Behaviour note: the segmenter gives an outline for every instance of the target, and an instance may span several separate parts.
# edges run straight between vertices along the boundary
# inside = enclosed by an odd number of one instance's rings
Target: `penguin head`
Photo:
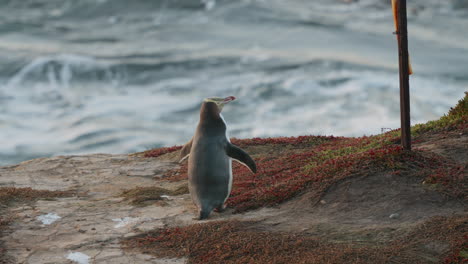
[[[225,104],[226,104],[236,99],[234,96],[229,96],[224,98],[218,97],[211,97],[204,99],[204,101],[205,103],[210,102],[215,103],[217,106],[219,110],[219,114],[221,112]]]

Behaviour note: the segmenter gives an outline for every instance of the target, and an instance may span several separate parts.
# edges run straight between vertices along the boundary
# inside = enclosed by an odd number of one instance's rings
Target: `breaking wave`
[[[165,145],[182,144],[191,137],[197,122],[200,103],[204,97],[235,95],[239,99],[226,106],[223,113],[229,125],[231,136],[242,137],[291,136],[309,134],[355,136],[381,133],[381,128],[397,128],[399,124],[399,106],[397,61],[392,18],[388,1],[376,0],[342,1],[264,0],[173,0],[162,1],[140,0],[135,1],[117,0],[26,0],[22,1],[2,1],[0,28],[2,39],[0,45],[0,164],[10,164],[35,157],[96,152],[127,153]],[[467,5],[462,1],[419,0],[408,3],[410,30],[410,51],[415,72],[411,79],[412,123],[424,122],[441,116],[462,97],[468,86],[466,75],[468,37],[463,34],[468,18]]]

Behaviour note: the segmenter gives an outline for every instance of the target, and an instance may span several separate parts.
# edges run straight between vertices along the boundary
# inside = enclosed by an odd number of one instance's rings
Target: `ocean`
[[[203,98],[215,96],[222,97],[233,95],[239,98],[225,107],[223,113],[233,138],[311,135],[357,136],[379,134],[383,130],[399,128],[399,89],[397,45],[389,0],[132,0],[0,0],[0,165],[12,164],[33,158],[60,155],[94,153],[131,153],[157,147],[183,144],[191,138],[198,120],[198,111]],[[439,118],[450,110],[468,89],[468,1],[462,0],[408,0],[409,46],[414,75],[410,77],[412,125]]]

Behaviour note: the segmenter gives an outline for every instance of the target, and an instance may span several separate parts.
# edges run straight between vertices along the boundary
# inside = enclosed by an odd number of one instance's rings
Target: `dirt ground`
[[[403,233],[434,216],[448,216],[456,214],[464,214],[467,205],[461,200],[452,199],[431,188],[421,184],[421,179],[386,172],[371,175],[351,177],[335,184],[322,197],[319,203],[315,203],[308,193],[298,198],[283,204],[278,207],[279,214],[262,222],[263,228],[273,231],[302,232],[323,236],[336,242],[351,241],[384,242],[390,240],[400,233]],[[468,134],[452,133],[442,139],[435,137],[428,142],[414,145],[414,149],[426,149],[453,159],[461,163],[468,164]]]

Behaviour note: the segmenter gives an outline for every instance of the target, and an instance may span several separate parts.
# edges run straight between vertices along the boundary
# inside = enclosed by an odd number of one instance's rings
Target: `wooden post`
[[[394,9],[394,15],[396,12],[396,31],[398,43],[399,63],[400,92],[400,105],[401,127],[401,141],[404,149],[411,150],[411,133],[410,128],[411,124],[410,119],[410,104],[409,81],[409,76],[412,71],[409,61],[408,46],[407,19],[406,0],[392,0]]]

